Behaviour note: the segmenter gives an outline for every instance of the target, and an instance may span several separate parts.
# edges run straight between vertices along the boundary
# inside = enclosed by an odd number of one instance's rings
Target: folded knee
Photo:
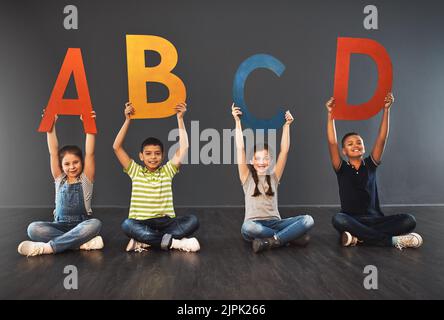
[[[94,237],[98,235],[99,235],[101,229],[102,223],[97,219],[89,219],[77,225],[76,230],[77,233],[79,237],[83,238]]]
[[[404,215],[403,224],[405,229],[409,231],[415,229],[416,225],[416,220],[414,216],[410,214],[406,214]]]
[[[133,229],[133,224],[131,220],[132,219],[126,219],[122,222],[121,227],[122,229],[125,234],[128,235],[130,234],[132,229]]]
[[[188,215],[188,223],[191,229],[196,230],[199,228],[200,224],[198,218],[194,215]]]
[[[241,230],[242,234],[247,235],[254,238],[255,236],[256,235],[260,234],[262,229],[261,225],[252,221],[247,221],[243,223],[242,228]]]
[[[102,226],[102,222],[99,220],[94,218],[92,219],[87,220],[88,224],[88,229],[92,232],[98,234],[100,233]]]
[[[346,214],[342,213],[336,213],[332,218],[332,223],[335,228],[339,228],[343,227],[347,225],[348,218]]]
[[[314,225],[314,220],[312,216],[308,215],[304,215],[303,218],[303,220],[304,226],[308,229],[306,230],[311,229]]]
[[[43,224],[40,222],[33,222],[28,226],[27,231],[28,237],[31,239],[36,239],[41,237],[43,233]]]

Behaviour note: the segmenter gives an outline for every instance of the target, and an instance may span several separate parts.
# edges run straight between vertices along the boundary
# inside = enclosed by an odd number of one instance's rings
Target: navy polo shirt
[[[361,165],[358,170],[352,165],[346,161],[342,160],[341,165],[336,172],[338,181],[340,199],[341,203],[341,212],[356,216],[372,215],[377,216],[383,215],[379,203],[376,178],[376,171],[378,164],[369,156],[362,160]]]

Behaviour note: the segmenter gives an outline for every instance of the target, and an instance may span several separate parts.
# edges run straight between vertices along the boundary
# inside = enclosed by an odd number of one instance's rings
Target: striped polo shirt
[[[132,180],[132,190],[129,214],[130,219],[142,220],[166,216],[175,217],[173,204],[172,183],[172,179],[179,170],[174,164],[170,161],[153,172],[131,160],[129,167],[123,170]]]

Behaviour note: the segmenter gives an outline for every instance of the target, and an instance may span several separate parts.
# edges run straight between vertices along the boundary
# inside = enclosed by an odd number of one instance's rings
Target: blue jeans
[[[183,216],[172,218],[167,216],[159,218],[145,219],[146,220],[126,219],[122,224],[122,228],[125,234],[130,238],[132,238],[139,242],[145,243],[155,248],[160,248],[166,250],[170,249],[172,239],[180,239],[189,236],[197,230],[199,226],[199,222],[196,216],[192,215]]]
[[[392,237],[395,236],[406,234],[414,230],[416,223],[414,216],[407,214],[401,214],[386,216],[354,216],[343,213],[338,213],[332,217],[332,223],[335,229],[340,233],[347,231],[352,235],[363,241],[363,245],[378,246],[392,246]]]
[[[89,219],[79,223],[61,222],[34,222],[29,225],[27,231],[29,237],[32,241],[43,242],[49,242],[52,248],[54,253],[59,253],[71,249],[78,249],[83,244],[87,242],[99,234],[102,226],[101,222],[97,219]]]
[[[275,236],[280,242],[283,245],[302,236],[312,228],[314,224],[313,218],[309,215],[301,215],[284,219],[254,220],[249,220],[244,222],[241,229],[241,234],[246,241],[251,241],[257,238],[269,238]]]

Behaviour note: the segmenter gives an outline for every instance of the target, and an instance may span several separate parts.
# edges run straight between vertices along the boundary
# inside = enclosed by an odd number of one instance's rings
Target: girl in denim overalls
[[[33,241],[23,241],[18,247],[18,253],[29,257],[44,254],[60,253],[72,249],[90,250],[103,248],[103,241],[99,234],[101,227],[101,222],[97,219],[90,218],[91,211],[91,202],[95,169],[94,151],[95,141],[95,134],[86,134],[85,153],[85,160],[80,148],[76,146],[65,146],[59,150],[55,127],[56,120],[52,129],[47,134],[47,138],[50,157],[51,172],[55,181],[56,197],[56,203],[53,222],[33,222],[28,227],[28,236]],[[95,118],[94,110],[90,116]]]

